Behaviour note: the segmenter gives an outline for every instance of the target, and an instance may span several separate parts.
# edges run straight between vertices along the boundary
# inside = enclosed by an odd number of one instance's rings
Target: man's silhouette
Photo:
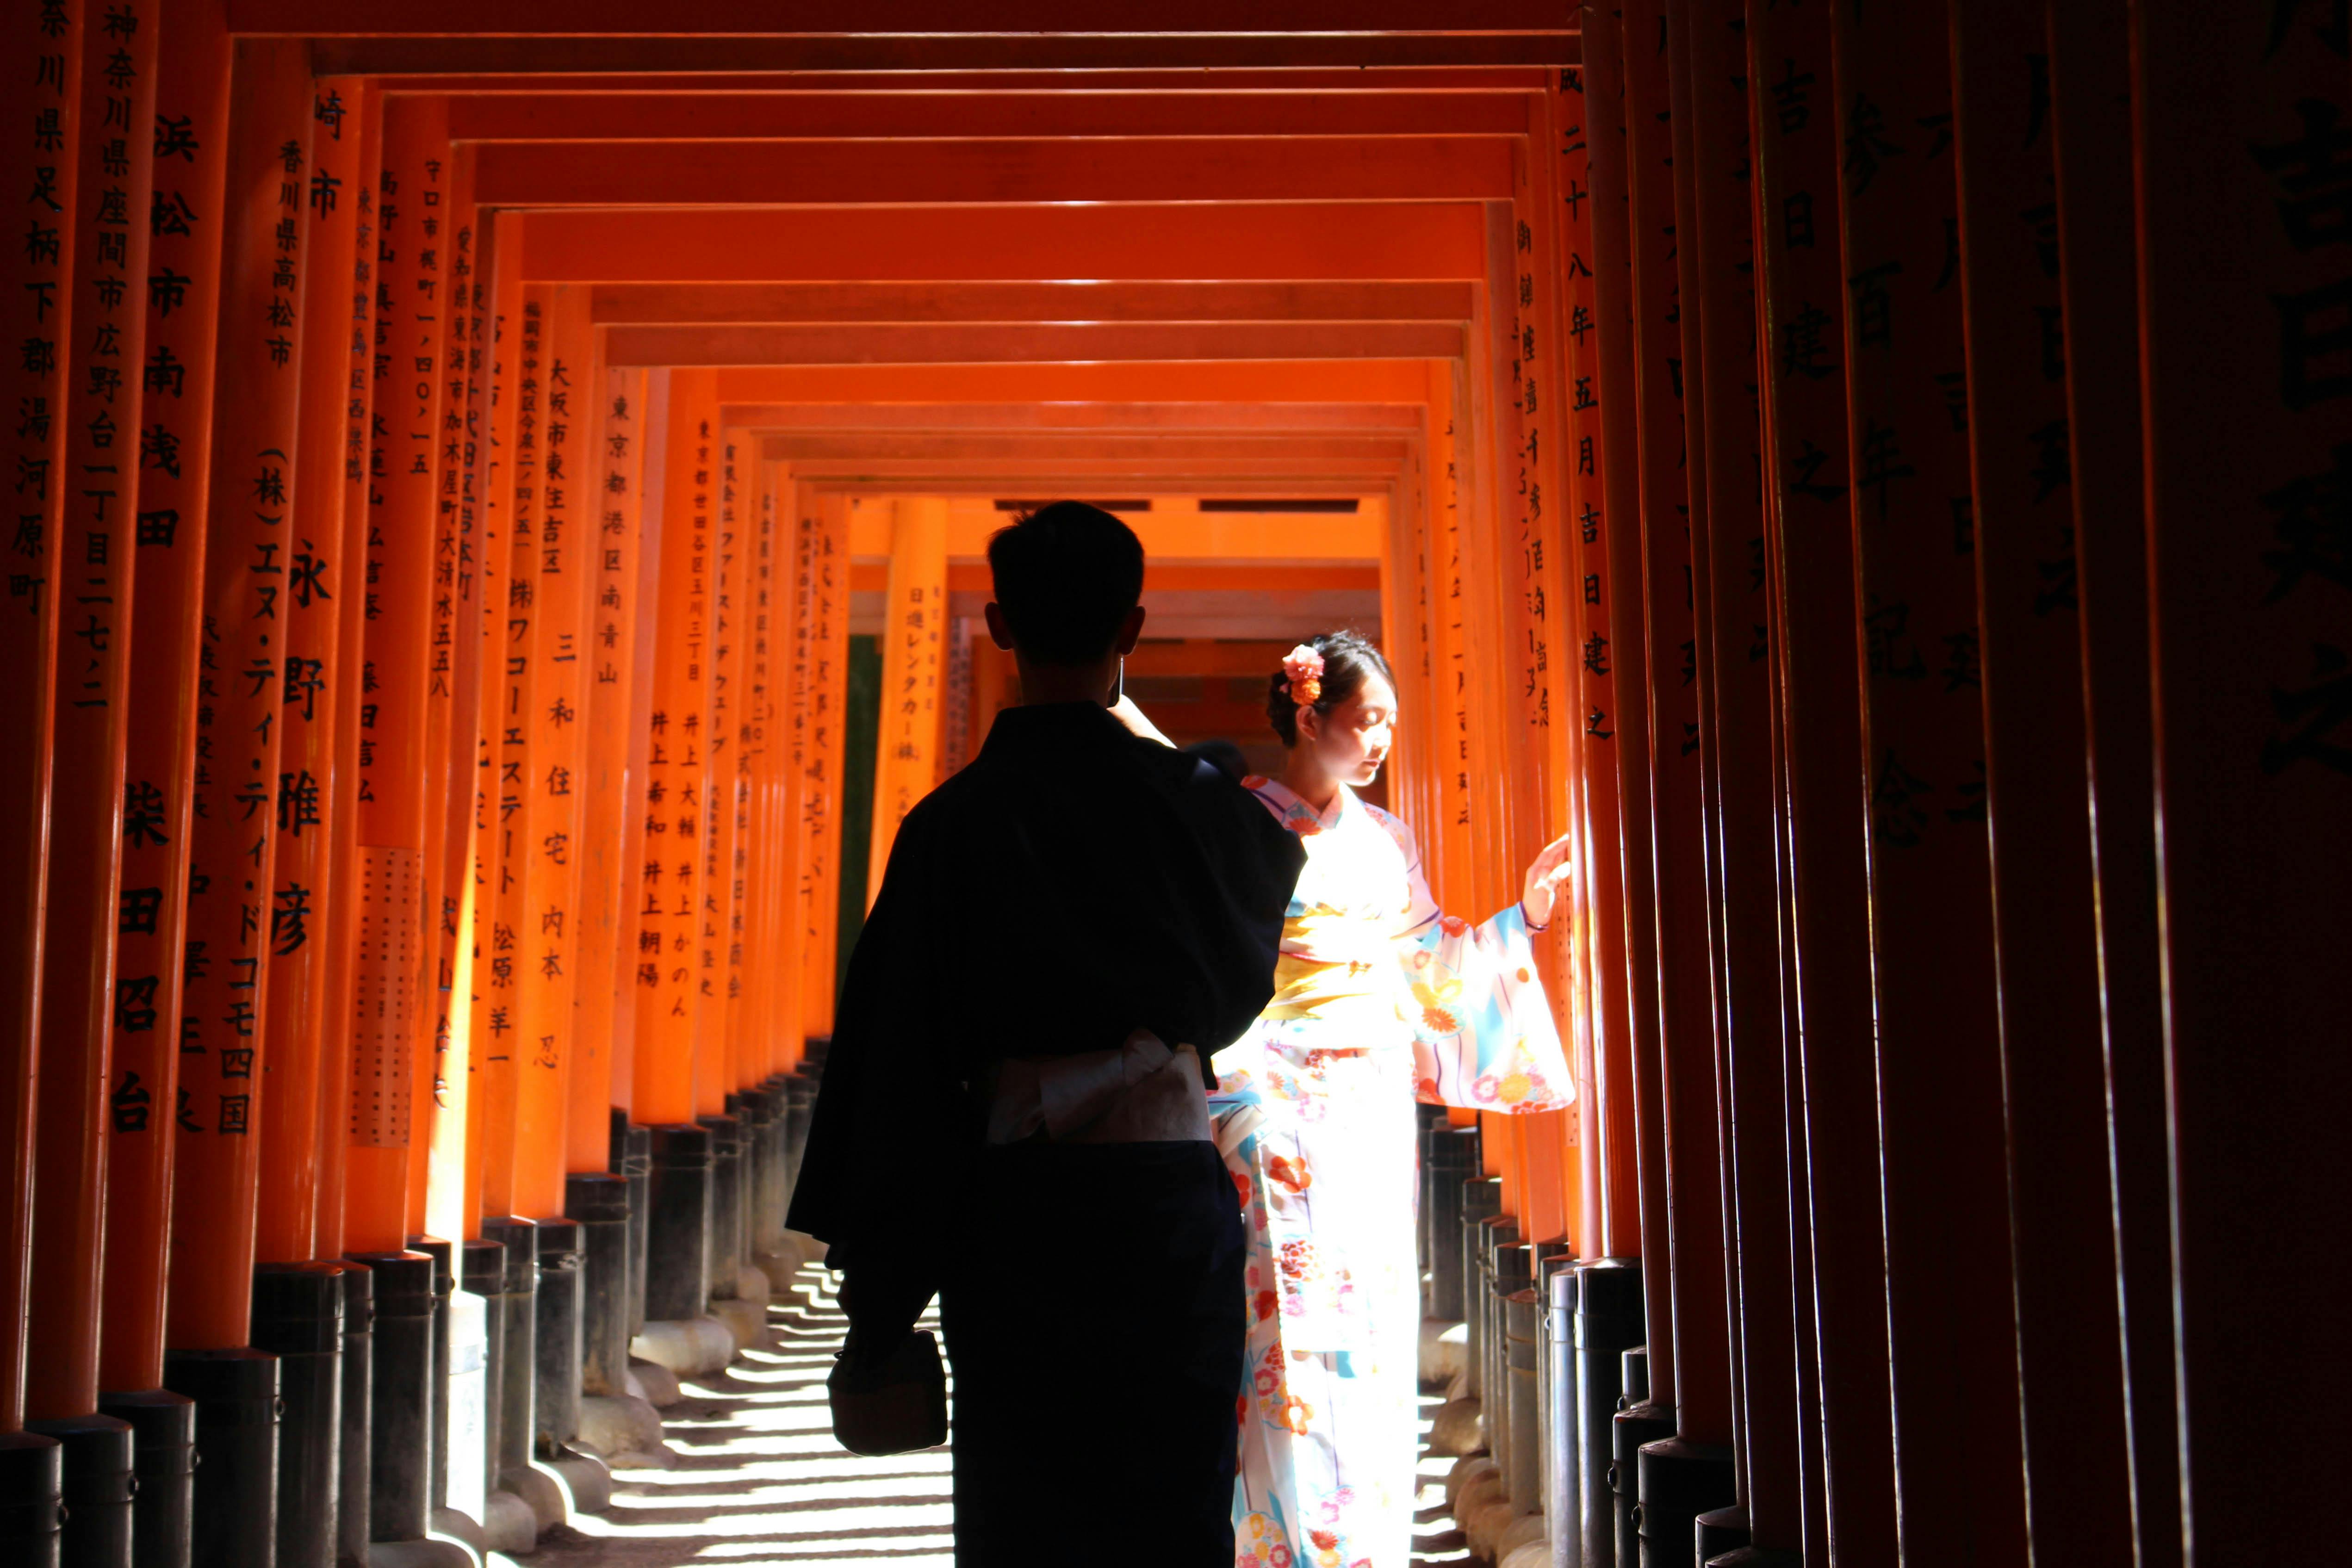
[[[1123,523],[1095,507],[1062,501],[1019,520],[992,539],[991,635],[1016,654],[1024,704],[1000,715],[976,759],[908,813],[852,961],[791,1215],[792,1226],[830,1242],[852,1328],[845,1357],[853,1366],[884,1362],[938,1292],[955,1378],[954,1490],[959,1563],[1230,1564],[1236,1415],[1244,1339],[1241,1228],[1234,1189],[1208,1135],[1208,1056],[1244,1030],[1269,999],[1282,919],[1304,857],[1294,838],[1218,768],[1130,733],[1108,708],[1141,628],[1142,546]]]

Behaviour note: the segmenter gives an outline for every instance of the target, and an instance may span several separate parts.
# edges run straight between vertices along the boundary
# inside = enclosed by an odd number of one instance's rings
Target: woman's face
[[[1390,683],[1375,673],[1368,673],[1357,690],[1325,716],[1308,708],[1300,713],[1300,745],[1311,747],[1329,777],[1355,788],[1370,785],[1392,746],[1396,719],[1396,695]]]

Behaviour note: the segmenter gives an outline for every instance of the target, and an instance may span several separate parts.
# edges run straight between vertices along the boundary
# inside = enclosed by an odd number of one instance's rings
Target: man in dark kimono
[[[1001,713],[977,758],[907,815],[850,967],[789,1222],[828,1243],[851,1323],[849,1366],[886,1361],[937,1292],[955,1375],[954,1490],[959,1563],[1162,1563],[1223,1568],[1233,1560],[1231,1513],[1245,1326],[1238,1197],[1208,1134],[1209,1056],[1247,1029],[1270,998],[1282,920],[1304,858],[1295,838],[1220,769],[1131,732],[1114,713],[1121,662],[1140,636],[1143,549],[1132,532],[1108,512],[1064,501],[1021,519],[992,540],[991,635],[1016,655],[1024,705]]]

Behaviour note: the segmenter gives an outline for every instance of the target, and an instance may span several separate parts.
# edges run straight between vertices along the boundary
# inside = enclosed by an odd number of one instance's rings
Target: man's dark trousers
[[[1171,1568],[1228,1568],[1244,1346],[1244,1236],[1236,1191],[1213,1145],[1208,1142],[1076,1145],[1026,1142],[981,1154],[961,1246],[940,1297],[952,1375],[954,1497],[959,1568],[1024,1564],[1164,1564]]]

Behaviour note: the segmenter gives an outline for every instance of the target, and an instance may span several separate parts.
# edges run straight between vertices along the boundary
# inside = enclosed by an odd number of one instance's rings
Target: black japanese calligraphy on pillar
[[[212,1180],[251,1156],[204,1146],[250,1133],[269,957],[309,933],[307,895],[292,889],[282,903],[274,879],[290,619],[289,574],[296,573],[290,517],[297,467],[303,226],[312,122],[311,78],[299,49],[242,46],[232,89],[240,100],[227,152],[229,188],[261,192],[260,198],[225,213],[216,381],[236,393],[217,402],[210,476],[197,716],[198,772],[192,821],[179,1111],[181,1180]]]

